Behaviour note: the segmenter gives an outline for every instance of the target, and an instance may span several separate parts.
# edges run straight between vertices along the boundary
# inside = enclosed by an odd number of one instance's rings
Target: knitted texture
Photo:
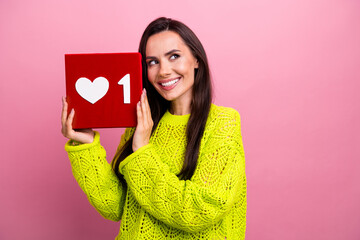
[[[68,152],[74,176],[92,204],[104,218],[116,221],[121,219],[121,225],[119,234],[116,239],[244,239],[246,224],[246,186],[245,161],[241,134],[239,113],[232,109],[212,105],[201,142],[198,163],[193,176],[190,180],[180,180],[176,175],[180,172],[184,160],[186,143],[186,127],[190,115],[178,116],[166,112],[151,137],[149,144],[140,148],[121,162],[119,169],[126,181],[127,187],[121,185],[106,159],[106,154],[99,141],[99,136],[97,132],[93,143],[76,146],[71,146],[71,140],[66,144],[65,148]],[[123,134],[118,151],[134,132],[134,128],[128,128]]]

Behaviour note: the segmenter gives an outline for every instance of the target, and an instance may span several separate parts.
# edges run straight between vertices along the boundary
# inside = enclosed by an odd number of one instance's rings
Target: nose
[[[164,78],[170,75],[171,73],[171,66],[169,62],[163,61],[160,63],[159,76],[160,78]]]

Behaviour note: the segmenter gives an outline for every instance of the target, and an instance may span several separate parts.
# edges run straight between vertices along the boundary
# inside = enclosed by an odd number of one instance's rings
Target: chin
[[[171,102],[172,101],[176,99],[176,97],[171,94],[160,94],[164,99]]]

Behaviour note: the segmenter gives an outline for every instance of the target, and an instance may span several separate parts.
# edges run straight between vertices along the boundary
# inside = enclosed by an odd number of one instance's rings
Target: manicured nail
[[[145,96],[145,92],[143,91],[141,95],[141,100],[143,100]]]
[[[72,109],[70,113],[70,114],[74,114],[74,109]]]

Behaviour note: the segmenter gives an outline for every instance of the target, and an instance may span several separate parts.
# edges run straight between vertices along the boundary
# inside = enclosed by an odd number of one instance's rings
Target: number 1
[[[130,102],[130,74],[126,74],[118,83],[119,85],[123,85],[124,104],[129,104]]]

